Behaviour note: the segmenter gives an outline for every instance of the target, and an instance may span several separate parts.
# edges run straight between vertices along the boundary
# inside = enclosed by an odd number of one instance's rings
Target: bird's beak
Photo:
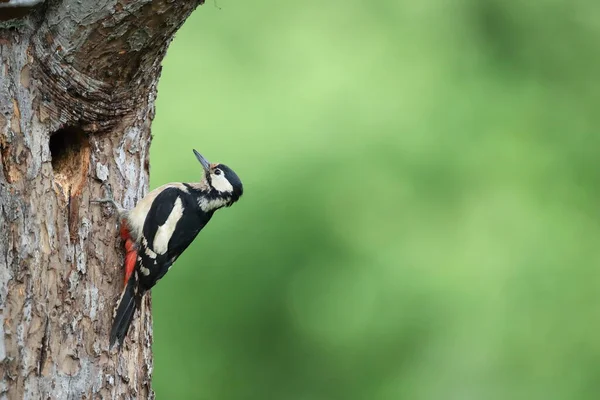
[[[198,152],[194,149],[193,151],[196,157],[201,164],[204,170],[207,177],[209,176],[210,170],[210,163]]]

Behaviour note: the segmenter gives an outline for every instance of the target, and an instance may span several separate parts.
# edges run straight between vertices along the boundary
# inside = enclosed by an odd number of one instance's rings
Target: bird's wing
[[[148,213],[143,228],[143,236],[138,254],[144,267],[148,269],[148,273],[142,269],[142,280],[148,288],[154,285],[168,270],[173,263],[193,241],[199,232],[206,224],[212,215],[198,213],[198,207],[193,196],[179,188],[173,187],[165,190],[157,196]]]

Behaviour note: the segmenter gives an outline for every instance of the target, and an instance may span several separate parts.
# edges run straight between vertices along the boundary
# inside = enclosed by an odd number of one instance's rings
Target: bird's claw
[[[108,203],[115,207],[120,214],[124,211],[123,207],[114,200],[113,192],[112,191],[109,184],[104,182],[103,182],[102,186],[104,187],[107,193],[107,197],[106,198],[98,199],[93,199],[92,198],[91,203],[96,203],[100,204],[104,203]]]

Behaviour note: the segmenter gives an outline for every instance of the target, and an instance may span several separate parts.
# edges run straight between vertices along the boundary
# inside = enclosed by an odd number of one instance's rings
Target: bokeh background
[[[245,195],[236,206],[219,212],[153,293],[155,337],[155,388],[158,399],[249,400],[544,399],[600,399],[600,171],[598,159],[600,152],[600,5],[597,1],[441,0],[347,0],[282,2],[209,0],[186,22],[168,51],[160,83],[151,156],[151,187],[170,181],[199,180],[201,170],[190,149],[196,148],[212,161],[224,162],[237,171],[245,184]]]

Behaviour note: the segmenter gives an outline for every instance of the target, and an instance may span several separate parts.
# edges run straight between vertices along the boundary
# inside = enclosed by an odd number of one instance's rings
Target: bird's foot
[[[119,215],[123,213],[125,210],[122,206],[115,201],[114,198],[112,191],[109,184],[105,183],[103,183],[103,187],[104,187],[107,193],[107,197],[105,198],[99,199],[95,199],[91,200],[91,203],[104,204],[108,203],[112,205],[117,211]]]

